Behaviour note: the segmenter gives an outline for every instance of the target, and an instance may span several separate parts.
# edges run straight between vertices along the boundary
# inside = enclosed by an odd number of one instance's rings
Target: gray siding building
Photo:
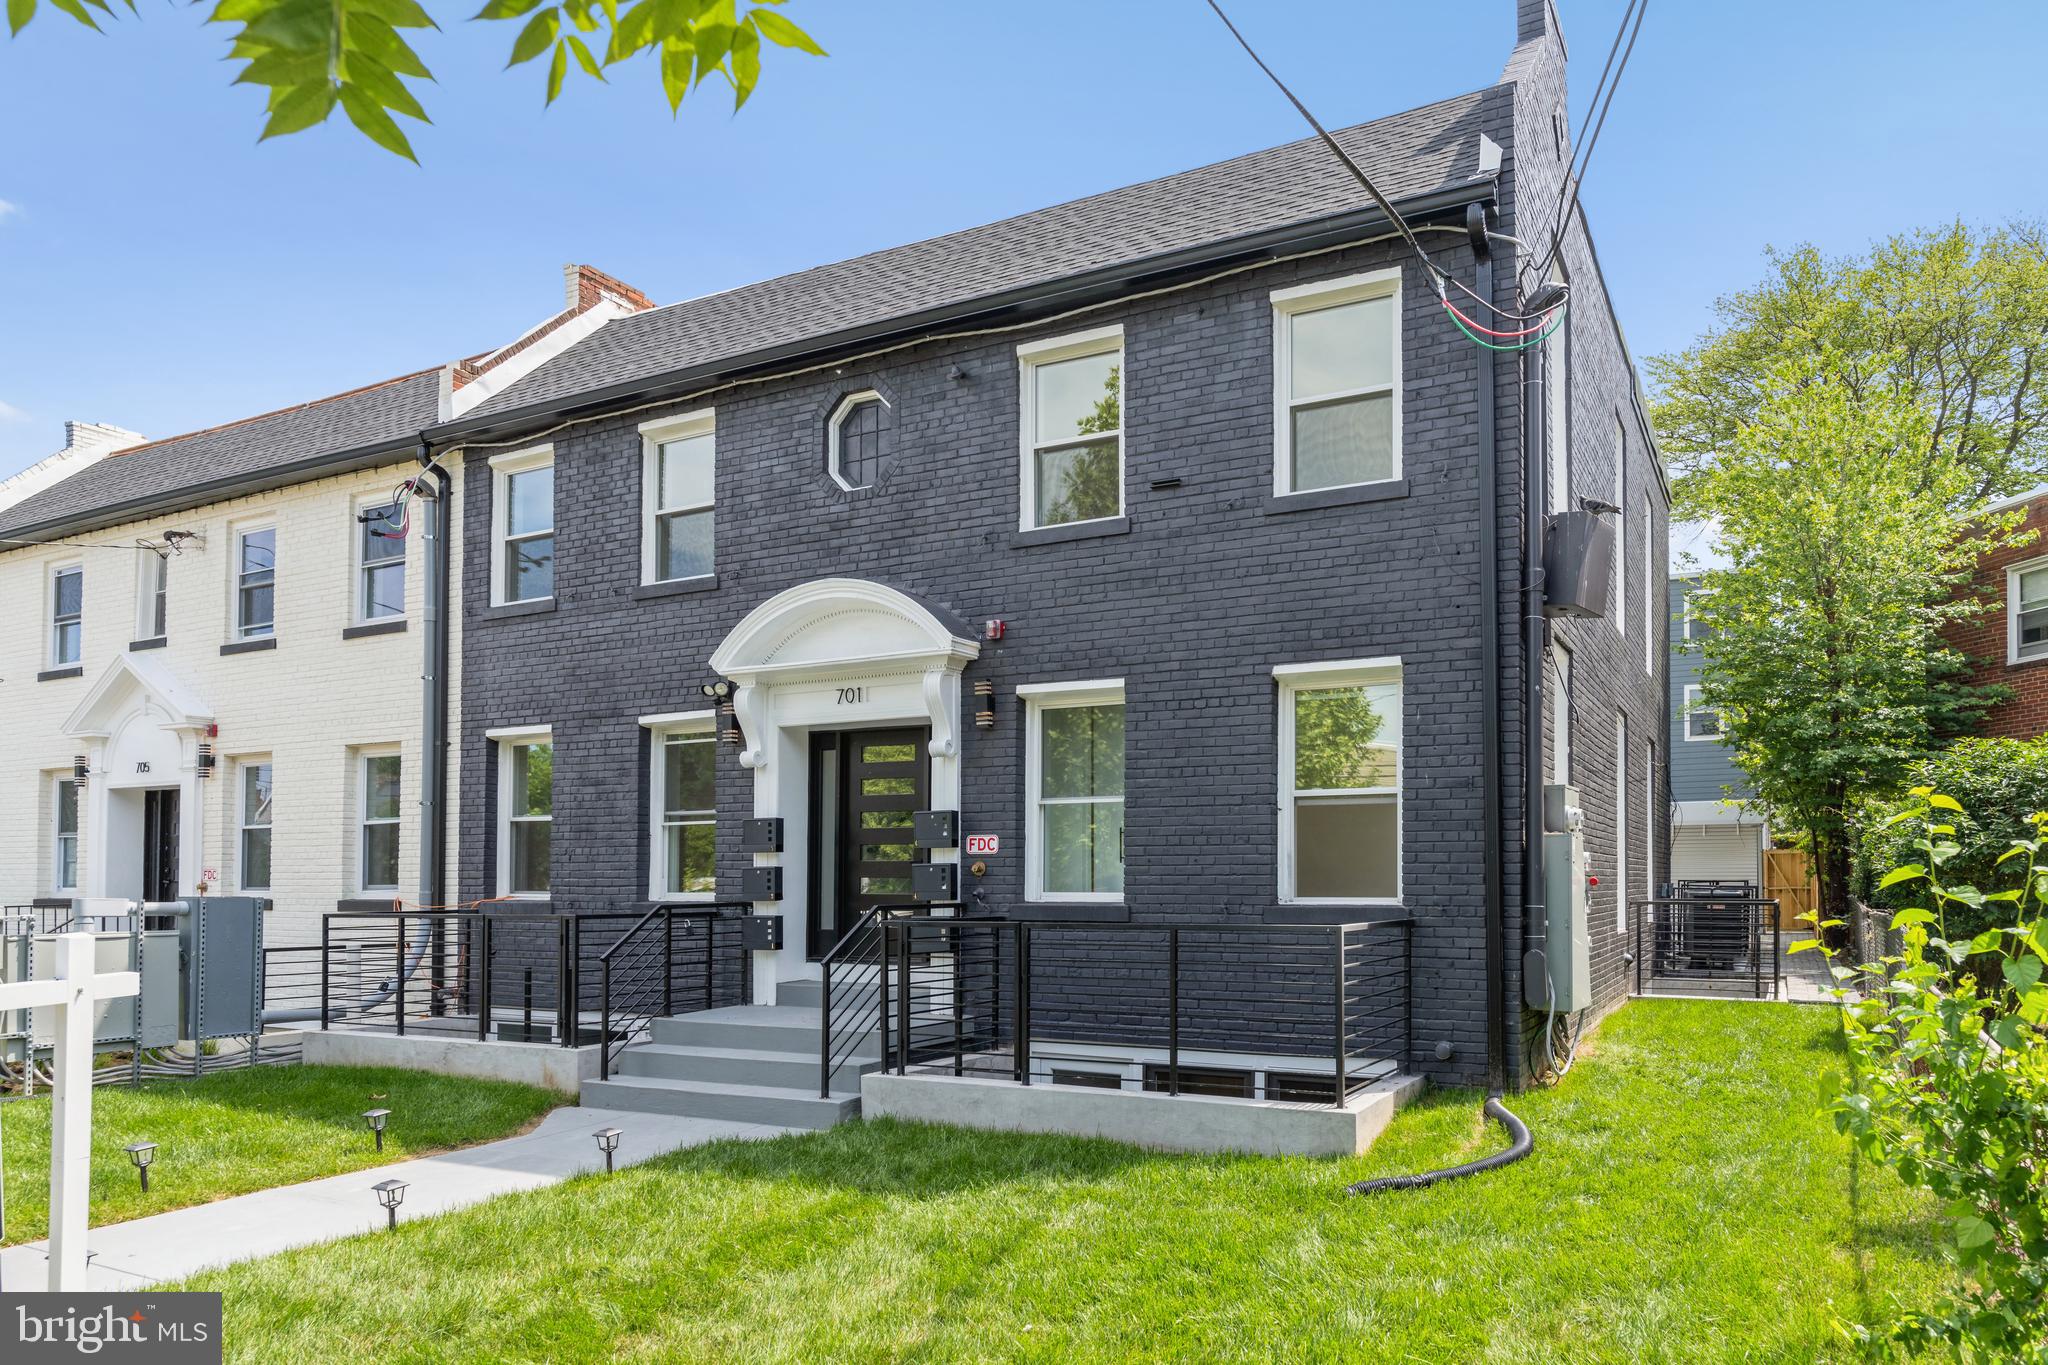
[[[1720,735],[1719,717],[1700,703],[1703,653],[1710,643],[1692,621],[1685,602],[1697,585],[1693,579],[1673,579],[1669,585],[1669,628],[1671,645],[1669,735],[1671,802],[1671,876],[1674,881],[1742,881],[1763,887],[1762,851],[1769,845],[1764,821],[1743,804],[1754,794]]]
[[[1125,929],[1148,926],[1313,926],[1404,918],[1411,1022],[1401,1068],[1451,1083],[1526,1082],[1524,952],[1533,938],[1528,743],[1579,795],[1590,876],[1588,1014],[1625,998],[1628,907],[1663,879],[1667,487],[1582,211],[1570,215],[1550,278],[1569,282],[1569,306],[1550,340],[1531,352],[1485,350],[1453,326],[1439,281],[1325,147],[1311,140],[615,321],[429,441],[462,468],[464,557],[459,896],[531,912],[748,901],[783,932],[750,960],[755,1003],[805,999],[821,958],[870,911],[916,894],[920,866],[950,865],[964,910],[1066,931],[1043,937],[1041,1011],[1082,1042],[1133,965]],[[1449,297],[1502,333],[1548,283],[1533,270],[1558,216],[1566,162],[1563,44],[1546,0],[1524,0],[1503,83],[1336,134],[1389,195],[1447,279],[1490,298]],[[1584,500],[1617,505],[1620,555],[1604,616],[1554,621],[1531,657],[1522,597],[1547,516]],[[958,813],[953,838],[910,838],[916,810]],[[779,849],[748,842],[756,820],[778,821]],[[1535,461],[1530,434],[1564,456],[1553,473]],[[1267,969],[1255,955],[1232,970],[1255,983]]]

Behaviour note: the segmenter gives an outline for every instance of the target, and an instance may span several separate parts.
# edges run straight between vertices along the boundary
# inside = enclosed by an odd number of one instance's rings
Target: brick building
[[[2034,533],[2030,543],[1993,551],[1980,558],[1969,589],[1991,605],[1987,610],[1968,621],[1952,625],[1944,634],[1949,644],[1971,660],[1974,682],[2002,684],[2013,696],[1989,710],[1977,733],[1988,736],[2031,739],[2048,733],[2048,539],[2048,492],[2036,492],[2002,506],[2024,510],[2023,530]]]

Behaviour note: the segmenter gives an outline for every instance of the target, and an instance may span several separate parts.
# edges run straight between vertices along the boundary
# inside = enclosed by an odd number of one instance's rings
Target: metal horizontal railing
[[[1778,901],[1749,895],[1718,895],[1708,887],[1691,894],[1629,902],[1636,930],[1635,965],[1637,994],[1655,993],[1660,983],[1679,983],[1682,988],[1725,994],[1736,990],[1759,1000],[1780,998],[1783,932],[1778,926]]]
[[[1219,922],[1149,925],[1034,922],[987,917],[935,918],[908,915],[876,921],[875,1001],[883,1006],[872,1038],[882,1066],[901,1075],[914,1070],[1003,1077],[1022,1085],[1050,1082],[1343,1105],[1359,1090],[1408,1065],[1412,1051],[1411,920],[1401,917],[1339,925],[1267,925]],[[824,1088],[857,1042],[827,1025],[821,1080]]]

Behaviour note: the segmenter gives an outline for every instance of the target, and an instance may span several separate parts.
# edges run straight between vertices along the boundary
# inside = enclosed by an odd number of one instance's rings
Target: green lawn
[[[226,1344],[233,1360],[577,1361],[1118,1360],[1807,1361],[1846,1354],[1830,1326],[1829,1301],[1852,1313],[1916,1298],[1941,1274],[1932,1212],[1884,1172],[1857,1166],[1816,1110],[1815,1069],[1834,1063],[1837,1027],[1828,1008],[1665,1001],[1630,1004],[1595,1034],[1566,1083],[1518,1101],[1537,1136],[1536,1154],[1509,1169],[1432,1189],[1359,1200],[1342,1194],[1346,1181],[1466,1158],[1501,1141],[1478,1127],[1475,1095],[1442,1093],[1403,1114],[1368,1157],[1340,1162],[1164,1156],[1114,1144],[873,1123],[766,1143],[724,1143],[370,1236],[205,1275],[186,1286],[226,1291]]]
[[[224,1071],[201,1078],[146,1081],[140,1088],[105,1087],[94,1090],[92,1223],[104,1224],[511,1135],[567,1100],[556,1092],[510,1083],[450,1078],[386,1068],[288,1066]],[[47,1099],[32,1097],[0,1105],[5,1147],[6,1228],[0,1245],[37,1240],[47,1234],[50,1106]],[[143,1196],[124,1147],[141,1139],[158,1143],[148,1196]],[[393,1110],[381,1157],[360,1114],[373,1106]]]

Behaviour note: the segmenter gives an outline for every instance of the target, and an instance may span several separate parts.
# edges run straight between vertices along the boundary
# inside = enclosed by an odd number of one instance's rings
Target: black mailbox
[[[753,901],[778,900],[782,898],[782,868],[778,866],[758,866],[743,869],[741,875],[741,899]]]
[[[911,865],[912,894],[919,900],[939,902],[957,900],[957,863],[922,863]]]
[[[928,848],[953,848],[959,845],[959,812],[946,810],[927,810],[914,812],[913,825],[916,846]]]
[[[749,915],[741,917],[743,948],[750,951],[780,951],[784,942],[783,919],[779,915]],[[766,871],[779,869],[760,869]]]
[[[780,853],[784,847],[783,820],[778,817],[750,818],[743,821],[739,850],[748,853]]]

